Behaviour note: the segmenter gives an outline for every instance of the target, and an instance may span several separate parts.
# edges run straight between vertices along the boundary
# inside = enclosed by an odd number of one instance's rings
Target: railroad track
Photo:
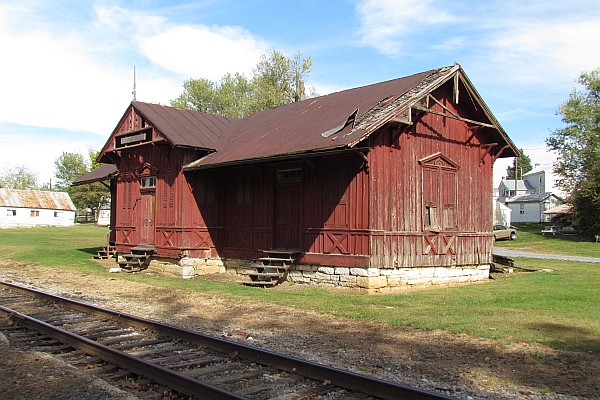
[[[411,400],[452,399],[445,396],[365,376],[207,335],[197,332],[107,309],[9,283],[0,281],[0,313],[6,323],[0,324],[0,329],[11,339],[39,350],[54,353],[69,363],[97,372],[103,379],[115,381],[135,378],[155,392],[157,398],[166,391],[174,391],[173,397],[209,399],[250,399],[289,400],[312,399],[406,399]]]

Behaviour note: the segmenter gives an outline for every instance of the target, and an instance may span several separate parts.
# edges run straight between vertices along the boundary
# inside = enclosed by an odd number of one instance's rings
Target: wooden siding
[[[492,178],[492,159],[480,142],[481,128],[477,132],[463,121],[429,113],[418,117],[412,126],[405,128],[394,128],[384,127],[371,141],[372,150],[369,154],[372,195],[370,199],[371,217],[371,267],[388,268],[402,267],[471,265],[491,262],[492,241],[491,232],[492,204],[491,200]],[[476,113],[464,97],[459,106],[452,102],[452,86],[446,85],[433,93],[434,97],[458,114],[477,119]],[[442,107],[436,104],[432,108],[443,113]],[[430,225],[427,217],[434,221]]]
[[[368,206],[368,176],[364,167],[364,160],[356,154],[317,159],[311,162],[306,180],[306,188],[303,239],[303,248],[306,253],[352,255],[369,255]]]
[[[362,169],[364,161],[353,153],[349,155],[314,159],[289,163],[259,164],[249,167],[227,169],[223,172],[227,182],[221,205],[225,208],[224,235],[223,241],[217,244],[224,250],[217,251],[229,257],[255,257],[261,254],[258,250],[276,247],[279,242],[274,236],[276,232],[276,214],[279,212],[300,215],[299,234],[300,239],[298,248],[302,253],[332,255],[369,255],[368,210],[367,204],[368,194],[368,176]],[[274,201],[277,190],[287,191],[288,185],[301,186],[299,201],[289,202],[287,209],[279,210],[285,203],[275,207]],[[276,182],[277,171],[299,169],[302,177],[298,183],[281,184]],[[333,265],[337,257],[311,257],[311,262]]]
[[[287,162],[267,162],[182,173],[182,166],[197,155],[194,151],[171,147],[165,143],[146,143],[119,150],[117,187],[114,207],[116,212],[115,241],[119,252],[148,240],[155,245],[159,256],[178,258],[183,251],[193,257],[219,257],[251,259],[261,256],[261,250],[282,246],[298,249],[302,254],[300,263],[386,268],[432,266],[474,265],[490,262],[492,249],[491,220],[492,159],[483,143],[486,128],[469,126],[466,122],[430,113],[420,113],[413,118],[414,124],[406,128],[386,125],[368,139],[369,152],[366,157],[353,149],[344,154],[305,158]],[[483,118],[465,95],[458,106],[452,102],[452,84],[448,83],[433,93],[434,97],[451,110],[464,117],[476,120]],[[143,127],[145,122],[134,116],[124,118],[122,132]],[[156,187],[141,188],[140,177],[156,176]],[[290,181],[277,179],[278,171],[289,171]],[[433,104],[432,109],[443,112],[441,105]],[[151,130],[152,140],[157,139],[157,133]]]
[[[177,256],[181,242],[180,235],[175,233],[175,226],[179,231],[183,227],[181,210],[183,205],[181,193],[184,179],[181,173],[181,161],[180,154],[172,148],[162,145],[145,145],[121,150],[118,166],[119,174],[117,179],[116,194],[113,205],[116,211],[115,226],[115,243],[120,250],[142,243],[149,243],[166,250],[165,255]],[[143,188],[140,181],[141,177],[156,177],[155,187]],[[152,197],[152,203],[146,203],[148,195]],[[147,226],[148,232],[142,230]],[[147,221],[152,221],[150,226]]]

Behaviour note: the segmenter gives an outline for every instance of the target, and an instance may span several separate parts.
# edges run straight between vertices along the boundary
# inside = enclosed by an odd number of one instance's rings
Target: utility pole
[[[132,92],[133,96],[133,100],[136,101],[136,73],[135,64],[134,67],[133,84],[133,90]]]
[[[515,177],[514,175],[515,181],[515,197],[517,194],[517,189],[518,171],[519,157],[516,157],[515,160]]]

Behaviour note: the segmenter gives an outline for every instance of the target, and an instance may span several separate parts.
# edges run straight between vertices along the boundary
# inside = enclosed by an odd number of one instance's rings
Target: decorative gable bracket
[[[439,168],[447,170],[457,170],[461,167],[456,163],[441,153],[438,152],[426,157],[419,160],[419,164],[425,167]]]
[[[441,102],[434,97],[430,92],[425,97],[425,98],[411,105],[411,108],[423,112],[430,113],[472,124],[480,126],[495,129],[499,129],[496,125],[464,118],[458,115],[447,107]],[[429,106],[430,101],[431,99],[434,103],[439,105],[445,111],[438,111],[430,109]]]

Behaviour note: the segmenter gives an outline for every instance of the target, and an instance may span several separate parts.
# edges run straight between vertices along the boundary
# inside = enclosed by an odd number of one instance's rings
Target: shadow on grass
[[[118,297],[138,300],[143,295],[150,303],[162,304],[163,310],[153,318],[167,320],[172,323],[211,334],[224,335],[247,344],[246,335],[252,334],[258,341],[250,344],[298,357],[315,357],[316,361],[322,359],[334,366],[368,375],[385,374],[396,377],[400,384],[406,376],[427,377],[451,387],[455,383],[469,387],[473,375],[484,383],[490,375],[516,390],[522,385],[556,393],[581,396],[585,398],[600,398],[600,388],[597,384],[597,377],[600,372],[600,340],[585,330],[554,323],[540,324],[532,328],[548,332],[548,336],[561,334],[577,343],[560,343],[559,348],[581,348],[582,351],[556,351],[527,344],[504,345],[500,342],[470,339],[463,335],[452,335],[442,331],[425,331],[404,327],[391,327],[375,323],[353,321],[266,303],[247,298],[221,297],[217,294],[193,293],[199,297],[196,303],[190,302],[185,289],[175,290],[167,287],[155,288],[146,292],[124,292]],[[364,343],[364,355],[356,357],[357,343]],[[288,340],[294,343],[302,343],[302,348],[293,345],[293,353],[286,344]],[[439,362],[443,359],[459,358],[451,363]],[[368,362],[361,363],[361,357],[368,358]],[[258,294],[262,289],[250,289]],[[210,309],[208,313],[199,310]]]
[[[102,250],[102,247],[92,247],[88,248],[79,248],[75,250],[81,252],[83,253],[88,254],[89,254],[93,256],[96,255],[99,250]]]
[[[529,324],[530,328],[534,329],[543,333],[544,337],[556,339],[547,341],[547,344],[553,348],[564,349],[571,351],[589,352],[600,353],[600,339],[595,332],[584,328],[568,325],[552,322]]]

